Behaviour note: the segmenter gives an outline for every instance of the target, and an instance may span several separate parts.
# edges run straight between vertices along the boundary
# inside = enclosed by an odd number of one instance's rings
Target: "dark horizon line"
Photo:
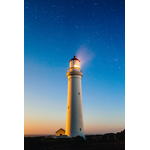
[[[24,134],[24,136],[55,136],[57,134]],[[120,131],[114,133],[114,132],[100,133],[93,133],[89,134],[91,133],[88,134],[84,134],[87,135],[95,135],[108,134],[112,133],[116,134],[116,133],[124,131],[126,129],[124,129]]]

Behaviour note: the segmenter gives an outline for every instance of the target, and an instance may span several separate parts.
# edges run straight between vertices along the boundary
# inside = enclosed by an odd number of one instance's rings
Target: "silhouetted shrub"
[[[82,144],[86,141],[82,138],[84,137],[78,136],[76,137],[71,138],[70,142],[71,144],[71,145],[79,147],[78,146],[84,145]]]
[[[121,132],[119,132],[116,134],[111,133],[102,135],[87,135],[85,141],[82,137],[78,136],[73,138],[58,138],[42,137],[37,137],[31,138],[33,137],[28,137],[24,138],[24,150],[67,150],[89,150],[98,150],[96,149],[105,150],[124,150],[125,148],[125,140],[124,142],[125,136],[125,130]],[[115,134],[117,139],[118,140],[113,140]]]

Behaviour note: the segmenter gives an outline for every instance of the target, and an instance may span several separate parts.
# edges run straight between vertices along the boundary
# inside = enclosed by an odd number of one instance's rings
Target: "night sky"
[[[54,134],[60,128],[66,128],[67,106],[67,91],[68,81],[66,75],[69,65],[69,61],[75,53],[81,62],[81,68],[83,72],[82,85],[82,93],[83,115],[85,134],[93,134],[113,132],[119,132],[125,128],[125,0],[41,0],[34,1],[28,0],[24,0],[24,108],[25,121],[24,122],[25,134]]]

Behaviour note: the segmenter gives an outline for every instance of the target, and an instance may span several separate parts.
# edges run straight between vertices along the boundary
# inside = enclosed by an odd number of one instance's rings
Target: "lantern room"
[[[70,68],[76,68],[80,69],[80,60],[76,58],[75,54],[73,59],[72,57],[72,59],[68,62],[70,62],[69,67]]]

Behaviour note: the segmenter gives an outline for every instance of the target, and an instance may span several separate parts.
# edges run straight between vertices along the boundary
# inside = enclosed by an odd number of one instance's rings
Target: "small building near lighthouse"
[[[61,136],[65,135],[65,130],[61,128],[55,132],[56,134],[56,138],[57,136]]]

